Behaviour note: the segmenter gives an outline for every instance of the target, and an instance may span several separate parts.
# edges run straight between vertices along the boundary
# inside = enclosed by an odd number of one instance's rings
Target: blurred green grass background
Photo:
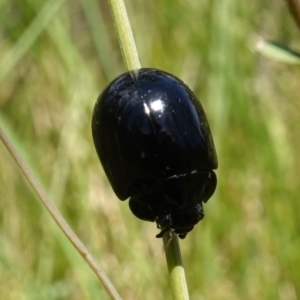
[[[205,206],[206,217],[181,243],[182,251],[191,299],[300,299],[300,221],[299,160],[300,137],[299,67],[278,63],[259,56],[252,49],[258,36],[274,39],[300,50],[299,33],[290,16],[284,1],[244,1],[230,0],[216,1],[200,0],[131,1],[126,2],[142,66],[163,69],[183,79],[198,95],[206,111],[215,140],[219,161],[217,192]],[[122,61],[108,6],[105,0],[65,1],[61,0],[41,1],[35,0],[15,1],[1,0],[0,6],[0,120],[65,218],[102,265],[124,299],[171,299],[168,283],[168,274],[161,240],[154,237],[157,232],[155,224],[138,220],[129,212],[128,201],[120,202],[113,193],[105,177],[93,146],[90,127],[92,109],[98,95],[111,80],[125,70]],[[109,299],[93,273],[69,244],[35,196],[6,150],[0,142],[0,299]]]

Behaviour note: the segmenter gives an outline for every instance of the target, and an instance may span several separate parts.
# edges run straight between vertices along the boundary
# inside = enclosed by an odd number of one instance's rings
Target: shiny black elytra
[[[218,165],[215,148],[207,120],[202,106],[188,86],[175,76],[159,70],[146,68],[123,74],[112,81],[102,93],[95,104],[92,121],[92,131],[94,143],[99,157],[107,176],[114,191],[120,200],[124,200],[130,197],[130,209],[135,216],[145,221],[156,221],[161,231],[156,237],[162,237],[164,233],[169,230],[178,234],[183,239],[204,216],[202,202],[207,202],[214,192],[216,187],[217,181],[214,171]]]

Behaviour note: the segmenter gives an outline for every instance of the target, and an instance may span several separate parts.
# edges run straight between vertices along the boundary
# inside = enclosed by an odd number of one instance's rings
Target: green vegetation
[[[299,32],[283,0],[266,4],[260,0],[248,1],[192,1],[130,1],[126,2],[142,66],[159,68],[172,73],[187,82],[199,97],[205,107],[215,140],[219,158],[218,183],[217,192],[205,206],[206,217],[181,243],[182,253],[191,299],[227,300],[242,299],[300,299],[300,235],[299,202],[300,138],[299,67],[270,60],[255,53],[253,49],[258,36],[274,40],[300,50]],[[32,168],[55,204],[75,231],[104,268],[124,299],[171,299],[168,283],[168,272],[163,251],[162,240],[154,238],[157,231],[155,224],[138,220],[130,212],[127,201],[121,202],[115,197],[105,177],[93,146],[90,127],[92,109],[98,95],[108,82],[125,70],[107,3],[93,0],[76,1],[50,0],[13,1],[3,0],[0,4],[0,121]],[[0,142],[0,294],[2,299],[109,299],[94,274],[65,238],[37,199],[6,150]]]

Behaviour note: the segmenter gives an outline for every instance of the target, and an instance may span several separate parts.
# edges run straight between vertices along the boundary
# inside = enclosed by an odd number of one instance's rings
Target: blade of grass
[[[78,252],[89,265],[105,288],[111,299],[119,300],[121,298],[118,293],[101,267],[89,252],[84,245],[72,230],[66,222],[59,212],[51,202],[48,197],[46,193],[41,186],[25,162],[19,154],[17,150],[12,143],[0,125],[0,138],[7,149],[19,167],[25,177],[43,204],[55,221],[60,228]]]
[[[257,43],[256,47],[256,51],[264,56],[277,61],[285,63],[294,64],[300,64],[300,54],[287,48],[287,47],[274,42],[262,40],[261,40]]]

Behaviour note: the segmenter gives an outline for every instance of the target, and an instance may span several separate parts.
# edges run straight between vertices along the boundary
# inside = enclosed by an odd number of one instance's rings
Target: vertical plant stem
[[[46,193],[41,186],[27,165],[19,154],[17,150],[12,143],[0,125],[0,138],[7,149],[21,170],[23,174],[39,198],[42,203],[46,208],[57,224],[75,248],[83,258],[89,265],[105,288],[111,299],[117,300],[121,300],[121,298],[111,282],[107,276],[104,271],[80,240],[72,230],[59,212],[49,199]]]
[[[128,71],[133,70],[140,69],[141,67],[138,56],[138,54],[132,32],[130,24],[125,6],[123,0],[109,0],[111,10],[114,21],[117,34],[125,66]]]
[[[182,261],[180,247],[177,234],[175,234],[171,237],[167,231],[163,237],[164,246],[168,267],[170,278],[170,283],[172,294],[174,300],[188,300],[189,297],[186,280],[185,273]]]
[[[138,57],[138,55],[129,20],[123,0],[109,0],[110,5],[115,25],[124,62],[125,65],[128,71],[133,70],[140,69],[141,66]],[[185,275],[184,269],[182,264],[181,253],[177,235],[175,233],[171,239],[168,233],[165,233],[163,238],[166,256],[170,277],[170,282],[172,294],[174,300],[188,300],[189,298]]]

